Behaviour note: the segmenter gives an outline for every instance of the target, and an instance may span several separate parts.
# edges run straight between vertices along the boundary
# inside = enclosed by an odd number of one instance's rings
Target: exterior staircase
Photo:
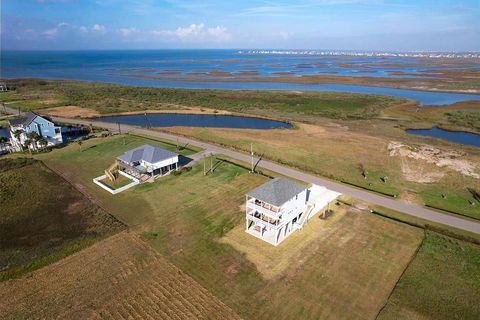
[[[295,227],[298,229],[302,229],[306,222],[314,207],[314,205],[310,204],[308,204],[306,209],[299,220],[295,223]]]

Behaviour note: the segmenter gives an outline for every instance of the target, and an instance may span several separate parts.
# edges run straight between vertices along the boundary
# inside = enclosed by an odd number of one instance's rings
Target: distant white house
[[[163,176],[169,174],[171,171],[178,170],[179,155],[176,153],[146,144],[128,151],[116,158],[121,171],[125,171],[134,176],[140,177],[146,175],[153,177]]]
[[[35,132],[39,135],[37,136],[46,138],[47,142],[47,146],[57,145],[63,143],[62,131],[60,126],[57,126],[49,119],[32,112],[27,112],[23,116],[10,120],[9,119],[10,127],[10,140],[12,148],[16,151],[22,151],[29,134],[29,133]],[[41,146],[37,141],[37,147]]]
[[[4,82],[0,82],[0,92],[6,92],[8,91],[8,87],[6,83]]]
[[[324,187],[313,185],[309,188],[303,185],[291,180],[283,178],[276,178],[250,191],[246,196],[246,232],[267,242],[275,246],[279,244],[297,229],[301,229],[309,219],[319,212],[326,210],[329,204],[337,198],[340,194],[329,190]]]

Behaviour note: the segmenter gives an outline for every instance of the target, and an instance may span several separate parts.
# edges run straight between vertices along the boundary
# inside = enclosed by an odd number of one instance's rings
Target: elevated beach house
[[[31,140],[31,145],[35,148],[43,146],[39,140],[42,137],[46,139],[46,145],[48,146],[57,145],[63,143],[61,127],[54,124],[49,118],[41,116],[33,112],[26,112],[23,116],[10,120],[10,140],[12,147],[15,151],[19,151],[23,150],[23,147],[31,147],[25,145],[25,141]],[[35,142],[28,138],[34,131],[37,135],[38,138]]]
[[[153,146],[148,143],[137,148],[128,151],[117,158],[117,162],[120,169],[142,180],[145,176],[150,177],[157,177],[166,175],[175,170],[178,170],[179,155],[173,152]]]
[[[319,212],[327,210],[329,204],[335,200],[340,194],[329,190],[324,187],[313,185],[307,188],[306,186],[286,178],[275,178],[249,192],[246,196],[246,232],[267,242],[275,246],[279,244],[297,229],[301,229],[309,219]]]

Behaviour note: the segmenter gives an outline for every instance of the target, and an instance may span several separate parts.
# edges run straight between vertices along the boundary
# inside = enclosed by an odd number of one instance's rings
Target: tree
[[[40,137],[38,140],[38,142],[42,148],[45,148],[48,144],[48,140],[44,137]]]
[[[37,148],[37,141],[41,138],[39,134],[37,132],[33,131],[27,134],[27,140],[30,142],[26,145],[28,145],[32,144],[33,145],[33,149],[36,150]]]
[[[20,135],[21,135],[23,131],[21,130],[15,130],[13,133],[14,137],[18,140],[20,140]]]
[[[19,143],[20,146],[23,152],[24,146],[20,141],[20,137],[23,132],[22,130],[18,130],[18,129],[13,132],[13,135]]]
[[[26,146],[31,154],[31,149],[30,147],[32,143],[32,140],[29,138],[27,138],[24,142],[25,148]]]

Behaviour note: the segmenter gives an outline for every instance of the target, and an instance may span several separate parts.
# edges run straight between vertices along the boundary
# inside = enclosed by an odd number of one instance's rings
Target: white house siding
[[[142,160],[142,164],[146,169],[147,167],[149,172],[150,172],[156,169],[158,169],[178,163],[178,156],[176,156],[171,158],[158,162],[152,164]]]
[[[246,211],[246,232],[263,240],[273,245],[277,246],[296,230],[300,228],[297,223],[301,219],[304,223],[317,213],[325,209],[328,204],[337,198],[340,194],[329,190],[324,187],[314,185],[310,188],[304,190],[283,204],[278,213],[270,212],[269,216],[278,218],[280,222],[276,225],[272,225],[258,218],[251,217],[250,213],[257,211],[267,213],[267,209],[253,205],[249,201],[249,196],[247,196]],[[259,232],[255,230],[255,226],[265,226],[260,228],[264,231]],[[253,226],[249,226],[252,221]],[[304,218],[303,215],[309,215]]]

